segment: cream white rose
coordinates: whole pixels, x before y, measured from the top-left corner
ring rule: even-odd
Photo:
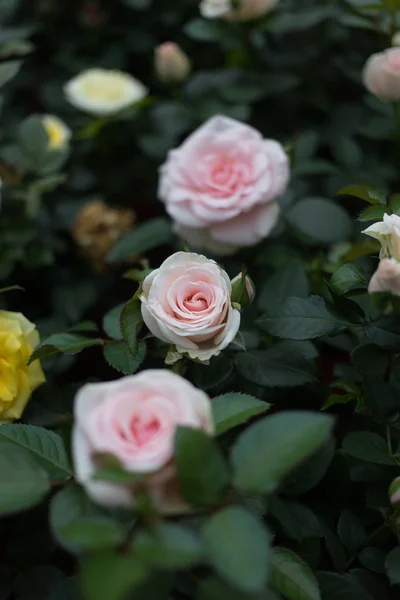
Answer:
[[[67,147],[71,139],[72,133],[69,127],[60,119],[56,116],[52,115],[44,115],[41,119],[44,127],[48,136],[48,142],[50,150],[59,150],[63,149]]]
[[[97,68],[93,68],[83,72],[69,81],[64,87],[64,91],[69,102],[78,108],[85,111],[98,116],[105,116],[114,114],[131,105],[140,101],[147,95],[148,91],[146,87],[139,81],[130,75],[126,73],[116,70],[109,70]]]
[[[151,332],[158,338],[175,346],[179,353],[186,354],[191,358],[206,362],[213,356],[218,355],[235,337],[240,325],[240,312],[233,308],[230,299],[232,288],[230,280],[226,272],[213,261],[199,254],[179,252],[170,257],[157,269],[152,272],[143,282],[141,299],[143,320]]]
[[[178,375],[166,370],[148,370],[110,382],[85,385],[78,393],[75,400],[74,414],[75,418],[72,440],[72,451],[77,480],[85,487],[87,493],[94,502],[109,507],[134,507],[136,485],[128,486],[95,479],[94,474],[101,464],[100,456],[105,454],[114,456],[125,471],[143,475],[143,484],[154,505],[160,512],[169,513],[181,512],[189,508],[180,494],[173,460],[175,432],[178,426],[185,426],[202,430],[212,436],[214,429],[210,400],[206,394]]]
[[[382,246],[380,253],[380,258],[394,258],[398,261],[400,261],[400,217],[396,215],[392,215],[384,214],[383,221],[375,223],[363,231],[363,233],[378,240]]]

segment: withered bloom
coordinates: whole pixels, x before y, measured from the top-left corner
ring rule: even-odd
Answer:
[[[84,206],[79,212],[74,225],[73,234],[73,238],[82,251],[84,255],[97,271],[102,272],[106,265],[106,258],[113,245],[122,235],[131,229],[135,220],[135,214],[130,208],[110,208],[102,201],[92,201]]]

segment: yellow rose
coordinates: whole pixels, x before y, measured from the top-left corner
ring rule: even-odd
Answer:
[[[20,313],[0,310],[0,421],[10,421],[20,418],[32,392],[46,380],[39,360],[34,361],[31,365],[27,366],[28,359],[39,342],[39,335],[34,325]]]
[[[67,146],[71,138],[71,131],[62,120],[55,116],[51,115],[44,115],[42,118],[42,122],[48,136],[49,144],[49,148],[52,150],[61,150]]]

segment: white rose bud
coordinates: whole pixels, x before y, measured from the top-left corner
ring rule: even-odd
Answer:
[[[279,0],[220,0],[203,0],[200,6],[201,15],[207,18],[222,18],[226,20],[243,21],[249,21],[260,17],[274,9],[278,3]]]
[[[385,50],[384,52],[373,54],[366,62],[363,72],[363,82],[367,89],[373,94],[382,100],[393,101],[391,102],[400,100],[400,48],[395,47]]]
[[[369,293],[384,292],[389,292],[395,296],[400,296],[400,263],[393,259],[386,258],[381,260],[376,271],[370,281],[368,289]]]
[[[394,258],[398,261],[400,261],[400,217],[396,215],[392,215],[384,214],[383,221],[375,223],[362,232],[363,233],[378,240],[382,246],[380,253],[380,258]]]
[[[64,87],[64,91],[69,102],[78,108],[94,115],[101,117],[115,114],[133,104],[137,103],[147,95],[148,91],[142,83],[130,75],[120,71],[95,68],[84,71],[69,81]]]
[[[181,82],[188,76],[191,68],[190,62],[188,57],[177,44],[171,42],[167,42],[162,44],[155,49],[155,69],[157,74],[160,79],[168,83]]]
[[[63,121],[57,117],[52,115],[44,115],[41,119],[44,127],[48,136],[48,141],[49,149],[54,150],[61,150],[67,147],[72,135],[71,131]]]

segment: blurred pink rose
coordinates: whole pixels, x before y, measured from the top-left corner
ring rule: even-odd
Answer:
[[[368,290],[370,293],[379,292],[389,292],[396,296],[400,296],[400,263],[396,260],[392,258],[383,258],[380,262],[376,271],[373,275],[370,281]]]
[[[213,261],[195,253],[178,252],[167,259],[160,267],[147,276],[142,285],[142,315],[145,323],[154,336],[166,342],[176,346],[177,352],[207,363],[212,356],[218,355],[235,337],[240,325],[240,312],[232,308],[230,297],[232,289],[227,273]]]
[[[144,484],[156,508],[163,513],[179,512],[188,508],[179,493],[173,462],[174,438],[177,426],[186,426],[203,430],[212,436],[214,432],[210,400],[207,395],[183,378],[167,370],[148,370],[112,382],[89,384],[82,387],[75,399],[75,422],[73,434],[73,456],[77,480],[85,487],[87,493],[94,502],[109,507],[133,507],[135,503],[135,486],[129,487],[105,481],[92,479],[96,469],[96,455],[105,453],[115,456],[126,471],[145,475]]]
[[[395,101],[400,100],[400,48],[391,48],[379,53],[373,54],[366,62],[363,72],[363,78],[364,84],[370,92],[382,100]]]
[[[191,68],[190,62],[188,57],[177,44],[171,42],[167,42],[162,44],[155,49],[155,70],[160,79],[166,82],[182,82],[188,75]]]
[[[230,118],[217,116],[212,118],[191,135],[178,149],[170,151],[167,161],[161,168],[159,196],[165,203],[167,211],[178,224],[181,235],[191,244],[191,231],[197,239],[199,230],[207,230],[203,241],[205,246],[208,238],[217,244],[239,247],[252,246],[268,235],[278,220],[279,208],[275,200],[284,193],[289,179],[289,162],[283,148],[277,141],[264,139],[256,129]]]
[[[245,21],[257,18],[269,12],[277,6],[279,0],[239,0],[239,4],[237,8],[233,8],[233,3],[229,0],[202,0],[200,7],[201,15],[207,18],[214,18],[218,17],[227,20],[234,20]]]

